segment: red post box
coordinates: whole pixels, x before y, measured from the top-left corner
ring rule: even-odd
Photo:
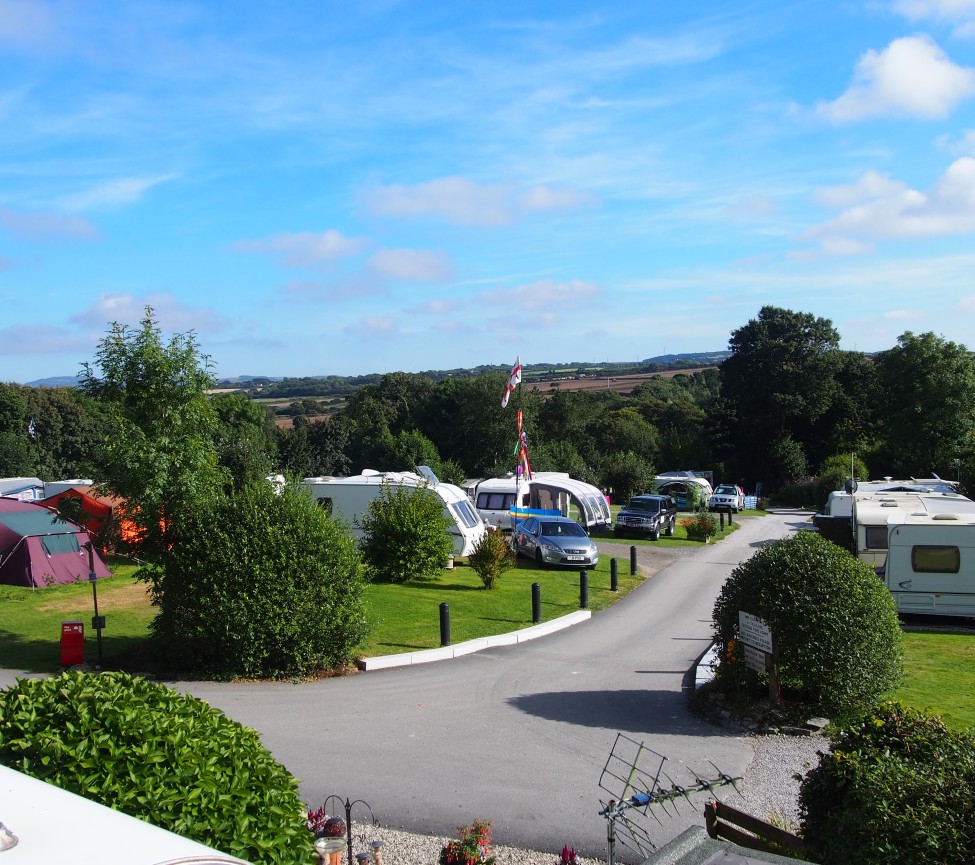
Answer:
[[[60,660],[62,668],[84,663],[84,624],[79,621],[62,622],[60,648]]]

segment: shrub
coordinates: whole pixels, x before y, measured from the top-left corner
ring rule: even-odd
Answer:
[[[369,504],[367,512],[358,521],[365,534],[362,543],[363,557],[374,580],[397,583],[435,578],[453,554],[453,545],[447,529],[451,524],[443,510],[443,501],[428,487],[411,488],[396,484],[384,484],[380,495]]]
[[[264,748],[257,733],[234,722],[199,699],[124,673],[68,673],[47,680],[23,679],[0,694],[0,762],[16,770],[234,856],[256,863],[295,863],[310,858],[300,854],[311,847],[295,779]]]
[[[290,486],[275,494],[270,484],[261,483],[232,494],[195,513],[188,524],[191,531],[172,548],[165,572],[152,575],[151,594],[160,611],[151,625],[154,648],[168,669],[208,677],[295,677],[348,662],[367,631],[362,598],[364,583],[358,551],[348,533],[302,492]]]
[[[504,534],[499,530],[492,529],[485,532],[474,548],[468,559],[469,564],[481,579],[487,589],[493,589],[503,573],[513,567],[515,563],[515,557]]]
[[[901,662],[899,623],[891,595],[872,569],[815,532],[802,532],[764,547],[750,559],[736,567],[724,585],[714,606],[715,633],[722,659],[715,686],[727,691],[741,683],[743,661],[733,642],[738,637],[739,610],[750,613],[767,621],[776,642],[780,679],[787,696],[801,706],[842,718],[864,710],[899,681]]]
[[[469,826],[458,828],[459,840],[449,841],[441,850],[439,856],[439,865],[494,865],[495,857],[491,855],[490,840],[491,822],[475,821]]]
[[[953,732],[938,719],[892,702],[874,708],[864,719],[832,736],[830,753],[820,753],[820,764],[808,772],[801,784],[799,798],[801,829],[811,859],[826,865],[856,862],[862,865],[892,865],[905,862],[917,865],[963,865],[975,860],[975,821],[971,793],[975,786],[975,732]]]
[[[854,456],[851,461],[850,455],[837,454],[826,459],[820,466],[817,483],[817,507],[821,510],[825,505],[830,493],[837,490],[842,490],[845,484],[850,477],[851,466],[857,480],[864,481],[870,479],[866,464],[860,459]]]
[[[718,528],[718,519],[712,515],[703,511],[695,514],[693,518],[683,521],[688,538],[700,538],[702,539],[714,536],[717,532]]]

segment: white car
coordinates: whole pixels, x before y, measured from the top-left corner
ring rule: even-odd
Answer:
[[[735,485],[721,484],[714,491],[709,501],[709,511],[715,511],[722,510],[731,511],[737,513],[744,509],[744,493],[742,489]]]

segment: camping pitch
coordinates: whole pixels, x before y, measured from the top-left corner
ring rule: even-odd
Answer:
[[[72,523],[63,520],[49,510],[34,504],[0,497],[0,583],[38,588],[88,579],[89,571],[88,534]],[[91,562],[96,577],[110,576],[110,572],[100,557],[92,553]]]

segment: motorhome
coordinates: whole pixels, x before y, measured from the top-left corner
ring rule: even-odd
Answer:
[[[384,485],[397,485],[417,489],[427,489],[442,500],[444,513],[451,523],[448,529],[454,545],[454,556],[468,557],[486,531],[485,524],[475,511],[463,490],[455,485],[441,482],[432,474],[422,475],[410,472],[382,472],[366,468],[360,475],[345,477],[310,477],[302,480],[301,486],[316,498],[323,507],[327,507],[332,515],[347,523],[354,538],[361,540],[364,534],[357,521],[368,512],[369,504],[381,494]]]
[[[975,615],[975,513],[955,513],[944,511],[932,514],[902,511],[889,516],[886,563],[881,573],[899,612],[971,617]]]
[[[512,528],[512,510],[541,510],[555,512],[573,519],[589,531],[613,525],[610,509],[605,497],[597,487],[560,472],[536,472],[530,480],[522,481],[520,487],[514,474],[472,482],[467,487],[468,494],[481,517],[489,524],[507,532]]]

